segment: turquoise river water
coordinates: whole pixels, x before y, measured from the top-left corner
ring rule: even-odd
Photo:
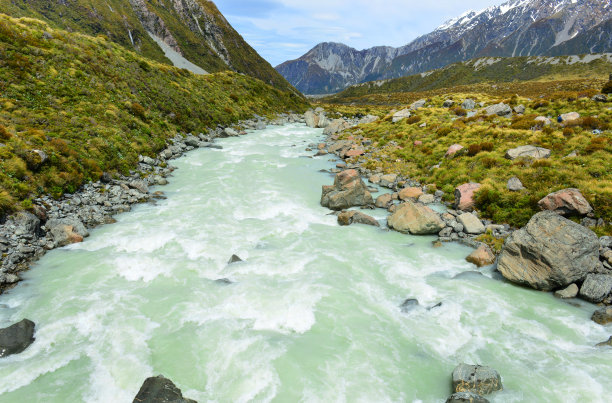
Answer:
[[[333,176],[318,171],[334,166],[328,157],[306,158],[305,146],[322,139],[321,130],[291,124],[220,141],[225,150],[200,149],[172,163],[179,168],[164,191],[168,198],[157,203],[138,206],[132,212],[117,216],[118,223],[97,228],[83,243],[49,252],[25,276],[25,281],[0,298],[0,327],[6,326],[25,317],[37,323],[36,340],[24,353],[0,359],[0,402],[131,402],[147,376],[162,374],[174,381],[186,397],[203,402],[443,402],[450,393],[450,373],[460,361],[491,366],[501,373],[505,390],[490,396],[491,402],[606,402],[612,389],[612,350],[592,347],[610,336],[611,331],[590,321],[593,305],[575,305],[555,299],[552,295],[521,288],[499,280],[490,267],[483,276],[453,277],[476,268],[464,260],[471,249],[454,243],[434,249],[431,237],[415,237],[362,225],[339,227],[334,216],[319,205],[321,185],[333,183]],[[418,298],[421,306],[405,314],[398,307],[407,298]],[[246,261],[228,266],[227,261],[234,252]],[[385,210],[371,212],[384,224]],[[214,281],[229,278],[232,285]]]

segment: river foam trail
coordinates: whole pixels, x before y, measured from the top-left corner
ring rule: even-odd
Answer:
[[[333,167],[328,157],[306,158],[305,146],[321,139],[321,130],[293,125],[269,128],[244,137],[219,140],[225,150],[202,149],[172,163],[179,168],[164,191],[169,198],[154,205],[143,205],[117,217],[118,223],[96,229],[84,243],[49,252],[30,270],[17,288],[0,297],[0,327],[27,317],[37,323],[36,341],[24,353],[0,359],[0,402],[131,402],[146,377],[163,373],[180,387],[186,397],[205,402],[443,402],[450,393],[450,373],[459,362],[487,364],[501,373],[505,389],[492,397],[492,402],[605,402],[612,387],[612,350],[591,347],[611,336],[606,329],[590,321],[591,305],[574,306],[545,294],[498,281],[490,269],[484,275],[452,279],[456,274],[476,269],[464,260],[471,250],[456,243],[433,249],[431,237],[414,237],[366,226],[338,227],[335,217],[319,205],[320,185],[331,184],[333,177],[318,170]],[[417,298],[422,305],[410,313],[401,313],[399,306],[405,298]],[[226,265],[232,253],[240,256],[245,262]],[[232,284],[214,281],[223,278],[231,280]],[[381,209],[372,214],[385,217]],[[441,307],[426,309],[442,301]]]

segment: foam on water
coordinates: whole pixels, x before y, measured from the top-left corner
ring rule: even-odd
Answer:
[[[402,402],[443,402],[449,393],[449,376],[458,362],[487,364],[499,370],[506,388],[491,399],[497,402],[548,401],[603,401],[612,387],[611,350],[592,347],[609,337],[609,330],[590,321],[593,305],[572,306],[549,295],[499,282],[491,268],[482,270],[485,276],[453,279],[460,272],[477,270],[464,260],[471,249],[453,243],[434,249],[431,237],[415,237],[368,226],[338,227],[336,218],[319,205],[321,186],[332,183],[333,177],[318,170],[334,167],[329,156],[305,159],[307,144],[320,142],[321,130],[292,125],[254,132],[249,136],[219,140],[225,150],[199,149],[172,163],[179,168],[163,190],[169,198],[154,205],[143,205],[117,217],[118,223],[96,229],[84,243],[49,252],[26,276],[23,284],[0,298],[0,322],[6,326],[26,316],[37,323],[36,342],[23,353],[0,360],[0,402],[131,401],[146,377],[162,373],[174,381],[188,397],[203,401]],[[420,305],[409,312],[401,312],[400,305],[406,298],[418,298]],[[388,214],[382,209],[370,213],[383,222]],[[245,261],[228,265],[231,254],[237,254]],[[214,280],[231,279],[231,284]]]

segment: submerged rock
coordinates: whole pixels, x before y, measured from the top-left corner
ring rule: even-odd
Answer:
[[[599,309],[594,312],[591,318],[594,322],[599,323],[597,324],[605,325],[612,322],[612,306],[608,306]]]
[[[503,390],[501,378],[498,372],[489,367],[477,365],[471,365],[463,363],[455,368],[452,374],[452,384],[454,392],[469,392],[476,393],[480,395],[486,395],[499,390]]]
[[[599,347],[603,347],[608,346],[612,347],[612,335],[607,341],[599,343],[595,346]]]
[[[474,264],[478,267],[488,266],[494,263],[496,258],[495,255],[488,246],[483,244],[466,258],[467,261]]]
[[[400,306],[400,308],[403,313],[407,313],[419,306],[419,303],[417,299],[416,299],[410,298],[412,299],[406,299]]]
[[[408,232],[414,235],[427,235],[439,233],[445,226],[445,224],[437,213],[430,208],[421,204],[418,204],[408,201],[398,207],[398,209],[388,218],[388,223],[389,227],[400,232]]]
[[[0,357],[5,357],[14,354],[18,354],[22,352],[34,342],[35,338],[33,337],[35,328],[35,324],[31,321],[27,319],[23,319],[23,320],[6,328],[0,329]]]
[[[342,226],[346,226],[350,225],[354,223],[375,226],[380,226],[379,222],[374,218],[358,211],[342,211],[338,216],[338,223]]]
[[[242,262],[243,260],[238,256],[234,254],[233,254],[230,259],[229,258],[228,264],[234,264],[232,263]]]
[[[541,290],[549,291],[567,286],[575,282],[584,280],[588,274],[596,271],[599,265],[599,242],[597,237],[591,230],[564,218],[554,212],[542,212],[534,215],[525,227],[512,233],[506,240],[498,261],[498,269],[505,278],[513,282]]]
[[[348,169],[337,174],[333,186],[323,186],[321,201],[321,205],[329,208],[333,210],[342,210],[357,206],[365,206],[373,204],[373,199],[365,184],[361,179],[358,172],[353,169]]]
[[[489,403],[489,400],[475,393],[469,392],[458,392],[451,395],[446,401],[446,403]]]
[[[157,375],[159,376],[147,378],[141,387],[138,393],[132,403],[197,403],[195,400],[184,398],[181,391],[173,382],[161,375]]]

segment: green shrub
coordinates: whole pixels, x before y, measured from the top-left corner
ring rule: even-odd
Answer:
[[[611,94],[612,92],[612,80],[606,83],[602,89],[602,93],[605,94]]]

